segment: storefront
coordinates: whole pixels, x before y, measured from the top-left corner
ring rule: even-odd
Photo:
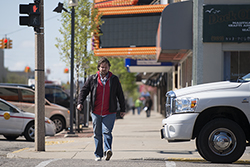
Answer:
[[[167,83],[173,87],[167,89],[177,89],[193,85],[204,83],[227,80],[237,80],[237,78],[250,72],[250,8],[250,2],[246,0],[233,0],[229,1],[219,0],[195,0],[169,4],[162,13],[161,22],[159,26],[160,30],[157,35],[158,39],[157,42],[159,47],[157,47],[157,61],[162,62],[174,62],[175,67],[169,75],[171,81]],[[191,38],[192,48],[190,49],[186,46],[175,43],[176,39],[175,38],[169,38],[170,35],[179,38],[180,32],[175,30],[180,29],[180,25],[175,24],[176,28],[170,29],[164,28],[164,22],[175,15],[163,15],[167,10],[175,7],[178,11],[180,15],[192,15],[191,19],[188,20],[191,24],[191,32],[186,31],[190,29],[190,25],[186,23],[187,19],[186,16],[184,22],[182,19],[183,32],[187,33],[192,36]],[[171,56],[173,46],[179,46],[175,49],[176,53],[187,51],[185,55],[181,57],[178,61],[173,61],[177,54]],[[190,39],[190,37],[183,34],[181,40],[187,43]],[[187,5],[185,10],[179,7]],[[191,7],[189,6],[191,2],[192,10],[186,10]],[[170,42],[163,41],[168,38]]]
[[[250,4],[249,0],[245,5],[244,1],[238,0],[231,4],[205,4],[203,8],[203,54],[204,61],[203,62],[204,67],[203,72],[203,82],[219,81],[224,80],[236,80],[240,77],[250,72],[250,65],[249,67],[250,59]]]

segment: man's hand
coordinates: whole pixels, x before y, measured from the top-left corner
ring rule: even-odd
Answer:
[[[83,105],[82,104],[78,104],[77,107],[78,110],[81,111],[83,107]]]
[[[120,112],[120,116],[123,117],[125,116],[125,112]]]

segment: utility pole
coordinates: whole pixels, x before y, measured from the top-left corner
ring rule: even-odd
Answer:
[[[44,5],[43,0],[40,0],[39,7],[40,9],[41,23],[40,27],[34,27],[35,33],[35,151],[45,151],[45,87],[44,82],[45,84],[44,75]]]
[[[203,18],[203,6],[204,0],[193,0],[193,54],[192,67],[192,71],[193,85],[197,85],[203,83],[203,67],[202,69],[203,63],[203,45],[202,38]]]
[[[20,4],[19,7],[19,13],[22,14],[26,14],[26,16],[20,16],[19,19],[19,25],[24,26],[30,26],[34,27],[35,35],[35,151],[45,151],[45,87],[44,82],[45,84],[44,77],[44,0],[34,0],[34,3],[24,4]]]

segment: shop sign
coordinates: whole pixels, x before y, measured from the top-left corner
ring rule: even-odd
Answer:
[[[235,42],[239,43],[244,42],[250,42],[250,5],[204,5],[203,16],[203,42]]]

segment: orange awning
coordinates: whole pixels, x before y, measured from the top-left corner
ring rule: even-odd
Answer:
[[[135,6],[132,6],[118,7],[100,8],[98,9],[99,13],[102,13],[102,15],[117,15],[134,14],[151,13],[161,13],[163,10],[167,5],[139,5]]]
[[[130,47],[126,48],[102,48],[96,49],[94,50],[95,56],[123,56],[127,57],[139,55],[156,55],[156,47]]]
[[[96,8],[113,7],[122,6],[127,6],[136,5],[138,1],[139,0],[113,0],[109,1],[105,1],[98,3],[97,3],[93,6]]]

